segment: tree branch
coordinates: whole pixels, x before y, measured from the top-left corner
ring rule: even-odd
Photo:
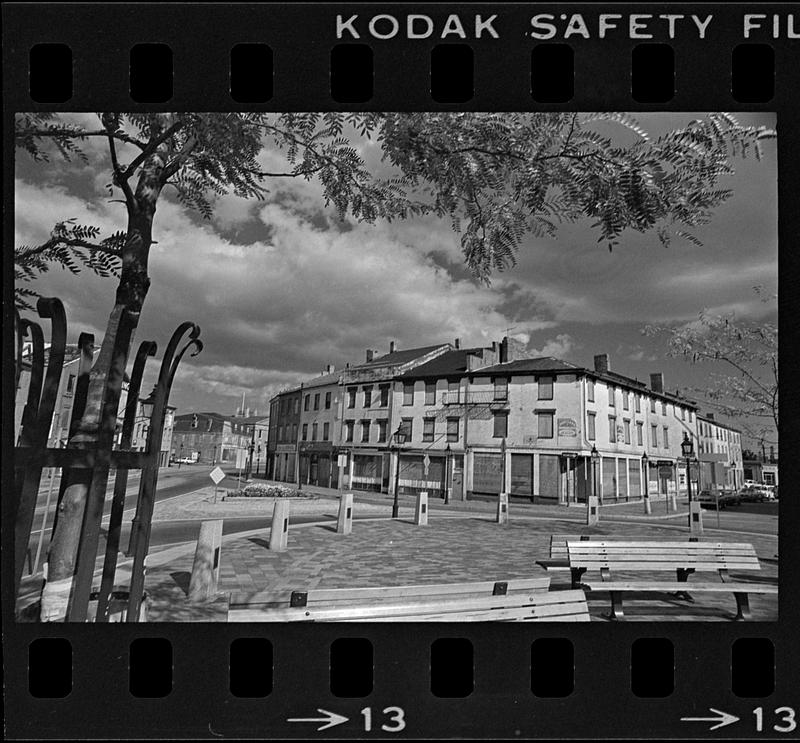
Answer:
[[[153,140],[149,141],[142,153],[135,158],[125,169],[125,177],[129,178],[144,161],[148,157],[155,152],[158,147],[183,127],[185,122],[183,120],[179,120],[165,130]]]
[[[100,252],[119,259],[121,256],[120,252],[105,245],[93,243],[77,238],[69,238],[59,237],[57,238],[52,238],[44,243],[33,248],[23,249],[18,249],[15,253],[15,261],[22,259],[26,259],[43,253],[59,245],[64,245],[68,247],[87,249],[92,252]]]

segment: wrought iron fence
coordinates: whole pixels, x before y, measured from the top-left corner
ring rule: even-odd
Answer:
[[[114,584],[122,527],[124,505],[129,472],[138,470],[141,474],[127,555],[134,558],[127,603],[126,622],[139,622],[144,586],[144,562],[149,549],[151,523],[158,479],[159,459],[167,406],[177,368],[186,351],[193,348],[192,357],[201,351],[200,328],[192,322],[183,322],[172,335],[163,357],[155,387],[148,400],[152,407],[145,451],[133,450],[131,444],[146,362],[156,354],[157,344],[152,341],[140,342],[131,370],[121,431],[117,425],[121,396],[135,319],[123,312],[112,352],[111,365],[103,390],[100,423],[97,435],[82,442],[76,435],[86,409],[94,349],[94,336],[81,332],[78,342],[78,370],[73,392],[68,441],[65,448],[48,445],[66,353],[67,321],[62,302],[56,298],[39,298],[37,305],[38,317],[50,320],[50,343],[46,353],[41,323],[15,315],[16,349],[15,382],[18,395],[23,367],[28,368],[28,385],[14,457],[15,560],[14,589],[17,597],[25,568],[43,471],[46,467],[62,470],[55,513],[69,483],[77,479],[88,488],[67,612],[67,621],[86,621],[92,614],[97,622],[108,622],[111,608],[119,606],[119,587]],[[100,537],[100,530],[110,477],[114,481],[100,588],[93,587]],[[24,354],[25,338],[29,337],[30,353]],[[37,565],[27,560],[32,571]],[[48,496],[44,519],[50,505]],[[94,600],[97,608],[88,609]]]

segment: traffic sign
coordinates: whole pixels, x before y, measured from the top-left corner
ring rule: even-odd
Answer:
[[[219,485],[220,482],[225,479],[226,475],[220,467],[216,467],[210,474],[210,478],[211,478],[215,485]]]

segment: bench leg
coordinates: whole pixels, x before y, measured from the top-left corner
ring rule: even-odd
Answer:
[[[580,587],[581,579],[582,575],[586,572],[586,568],[570,568],[571,576],[571,585],[574,590]]]
[[[737,614],[734,619],[736,621],[750,620],[751,618],[748,593],[744,593],[738,592],[734,594],[737,604]]]
[[[689,575],[695,570],[692,568],[677,568],[677,578],[678,582],[687,582]],[[686,591],[679,591],[672,594],[677,598],[693,603],[694,601],[693,597]]]
[[[611,603],[611,611],[608,617],[611,620],[617,620],[624,619],[624,615],[622,601],[622,593],[619,591],[610,591]]]

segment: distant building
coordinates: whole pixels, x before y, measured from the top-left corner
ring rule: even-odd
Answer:
[[[698,435],[699,445],[696,455],[700,463],[700,487],[706,489],[736,489],[742,487],[745,477],[741,441],[741,432],[715,419],[714,413],[698,414]]]
[[[299,481],[303,484],[308,484],[326,487],[337,488],[339,483],[338,455],[339,451],[336,441],[341,425],[341,373],[335,371],[333,366],[328,366],[323,374],[304,383],[302,391],[299,430],[298,453]]]
[[[233,416],[210,412],[176,414],[172,437],[171,458],[175,460],[196,456],[196,461],[206,464],[225,466],[238,470],[246,470],[252,438],[253,424],[247,422],[240,416]]]
[[[297,482],[298,475],[297,466],[298,442],[302,389],[302,385],[285,390],[273,397],[270,402],[269,426],[266,470],[267,478],[287,482]]]

